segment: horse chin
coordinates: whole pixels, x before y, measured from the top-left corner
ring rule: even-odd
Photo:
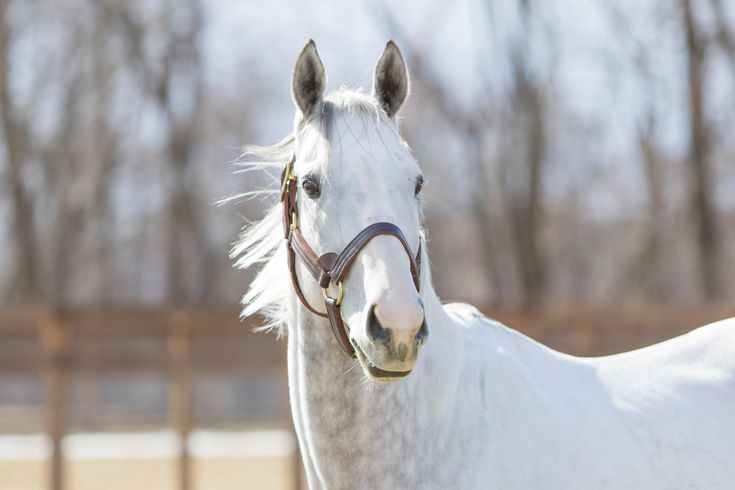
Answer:
[[[372,381],[380,383],[390,383],[406,377],[412,372],[412,368],[406,371],[390,371],[384,370],[374,365],[368,358],[359,346],[353,343],[358,360],[364,372]]]

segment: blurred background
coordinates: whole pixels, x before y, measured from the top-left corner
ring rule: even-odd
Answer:
[[[290,71],[301,47],[313,37],[329,76],[328,89],[371,86],[372,70],[388,38],[401,46],[412,76],[412,95],[403,112],[402,131],[426,174],[427,222],[435,286],[442,299],[471,301],[490,315],[562,351],[580,355],[609,354],[663,340],[735,312],[735,4],[724,0],[562,0],[350,1],[100,0],[0,0],[0,489],[197,488],[293,488],[301,485],[286,398],[284,341],[250,331],[258,319],[238,320],[238,302],[254,272],[233,270],[228,252],[242,225],[261,216],[270,201],[255,200],[216,206],[218,199],[274,184],[274,175],[237,175],[232,164],[244,143],[272,144],[291,131]]]

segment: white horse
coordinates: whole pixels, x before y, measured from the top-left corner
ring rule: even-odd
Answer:
[[[245,229],[233,252],[240,267],[262,266],[244,299],[244,314],[264,313],[271,321],[266,327],[288,330],[288,370],[291,407],[310,487],[334,489],[480,489],[735,489],[735,319],[724,320],[663,343],[619,355],[596,358],[579,358],[556,352],[488,318],[467,304],[442,304],[432,287],[426,247],[422,247],[420,292],[414,286],[405,250],[394,236],[377,236],[358,254],[344,279],[341,311],[357,361],[341,350],[327,320],[305,308],[290,282],[281,206],[278,202],[263,220]],[[244,165],[282,168],[293,157],[299,227],[305,240],[317,252],[342,250],[349,240],[370,224],[385,220],[400,227],[413,254],[422,242],[421,170],[397,130],[396,115],[409,93],[408,74],[399,49],[390,41],[376,67],[372,95],[342,89],[325,97],[325,72],[312,41],[301,52],[293,72],[292,91],[297,110],[293,133],[274,147],[247,147]],[[325,312],[319,284],[299,259],[294,268],[305,300],[320,314]],[[333,284],[324,292],[332,297],[338,294]]]

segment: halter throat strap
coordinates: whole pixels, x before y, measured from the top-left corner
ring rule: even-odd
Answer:
[[[328,319],[335,337],[342,348],[350,357],[356,357],[354,348],[350,342],[348,329],[342,318],[340,308],[343,294],[342,283],[358,255],[373,238],[383,235],[395,237],[401,244],[406,252],[413,281],[417,291],[420,290],[421,241],[415,258],[402,231],[394,224],[386,222],[379,222],[369,225],[354,237],[340,253],[326,252],[319,255],[314,251],[303,236],[299,228],[297,198],[298,182],[292,171],[295,160],[295,155],[287,164],[282,173],[280,198],[283,204],[284,235],[287,243],[287,255],[289,271],[294,290],[301,303],[312,313]],[[296,269],[296,261],[297,257],[320,286],[323,293],[326,313],[321,312],[311,305],[304,295],[300,285]],[[333,283],[339,288],[338,298],[330,297],[326,290]]]

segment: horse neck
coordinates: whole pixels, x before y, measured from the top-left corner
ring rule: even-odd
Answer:
[[[344,353],[334,337],[327,321],[309,312],[294,298],[292,303],[290,331],[288,344],[289,384],[292,411],[302,453],[311,485],[318,487],[323,485],[348,488],[354,482],[357,474],[375,475],[375,468],[384,466],[386,470],[383,474],[391,475],[390,470],[423,435],[429,440],[432,422],[423,417],[417,407],[436,390],[443,390],[442,381],[427,375],[433,369],[419,369],[403,380],[387,385],[374,385],[366,379],[359,364]],[[425,304],[432,303],[437,306],[426,309],[428,316],[442,307],[432,289],[428,287],[423,296]],[[435,361],[438,351],[424,348],[420,361],[425,367]],[[437,331],[446,319],[427,316],[427,323]]]

